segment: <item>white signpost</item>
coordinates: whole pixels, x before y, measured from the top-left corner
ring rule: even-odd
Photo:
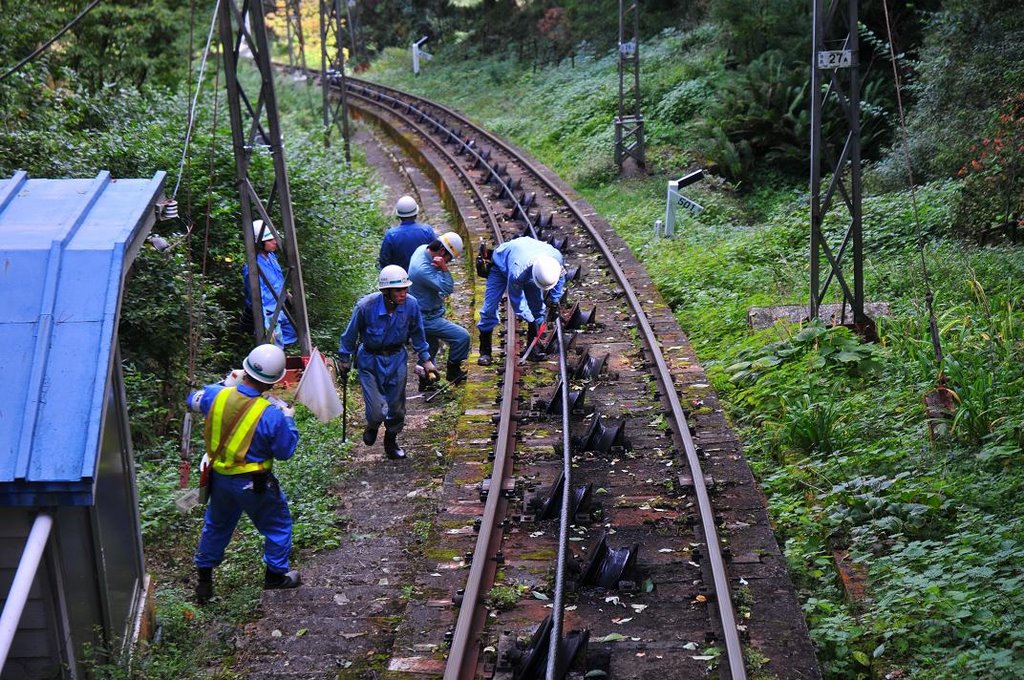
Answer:
[[[412,67],[414,75],[418,75],[420,71],[420,59],[427,61],[431,60],[433,55],[420,48],[421,45],[428,40],[428,36],[424,36],[419,40],[411,44],[412,62]]]
[[[696,182],[703,178],[703,170],[697,170],[682,177],[668,182],[666,205],[666,216],[663,224],[664,236],[673,237],[675,232],[677,210],[681,208],[695,216],[699,214],[704,210],[703,206],[679,193],[680,189]]]

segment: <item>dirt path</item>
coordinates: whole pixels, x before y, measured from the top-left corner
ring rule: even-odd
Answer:
[[[445,463],[443,445],[452,422],[460,415],[462,388],[426,403],[410,365],[406,427],[399,440],[409,455],[406,461],[385,460],[380,440],[371,448],[359,441],[363,421],[357,381],[350,383],[349,436],[354,445],[344,473],[334,490],[340,501],[337,520],[344,533],[340,547],[300,562],[303,586],[293,591],[264,591],[261,604],[262,617],[243,628],[237,636],[235,671],[247,678],[378,678],[387,665],[410,593],[418,576],[417,561],[437,510]],[[441,233],[452,228],[435,188],[416,167],[398,160],[398,152],[360,125],[352,140],[361,147],[389,190],[385,209],[389,212],[399,196],[408,192],[420,202],[423,219]],[[471,293],[465,291],[466,271],[452,271],[456,279],[456,310],[464,326],[469,326]],[[423,649],[402,650],[400,656],[433,651],[435,644]]]

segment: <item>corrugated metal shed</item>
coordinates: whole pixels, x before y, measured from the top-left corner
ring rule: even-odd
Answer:
[[[113,359],[124,278],[152,223],[153,206],[161,191],[166,173],[160,172],[150,179],[114,179],[105,171],[91,179],[35,180],[20,172],[8,179],[0,179],[0,293],[5,303],[0,307],[0,372],[5,382],[0,394],[0,505],[93,505],[105,396]]]

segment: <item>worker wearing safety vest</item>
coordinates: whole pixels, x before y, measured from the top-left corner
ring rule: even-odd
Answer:
[[[458,233],[446,232],[429,244],[420,246],[413,254],[408,272],[411,285],[409,294],[417,299],[422,313],[424,329],[430,352],[431,360],[435,360],[441,341],[449,345],[446,380],[454,384],[465,380],[469,374],[462,368],[462,363],[469,357],[470,337],[468,330],[445,318],[445,300],[454,290],[454,279],[448,268],[451,260],[460,256],[463,248],[463,242]],[[420,377],[420,391],[427,390],[430,386],[425,375]]]
[[[390,265],[397,265],[408,271],[412,254],[419,246],[430,243],[437,238],[433,228],[426,224],[418,222],[416,218],[419,212],[419,206],[412,197],[405,195],[396,202],[395,215],[400,218],[400,223],[386,231],[381,245],[378,261],[378,265],[380,269]]]
[[[244,360],[240,382],[232,385],[231,379],[193,392],[188,399],[189,410],[206,415],[205,438],[209,469],[209,500],[204,525],[194,561],[198,571],[196,598],[201,605],[213,596],[212,570],[223,561],[225,549],[244,510],[256,528],[264,536],[265,588],[294,588],[300,584],[299,572],[290,570],[289,557],[292,540],[292,520],[287,500],[271,470],[273,460],[286,460],[294,455],[300,436],[293,419],[294,409],[283,402],[269,399],[262,395],[285,376],[285,354],[272,343],[254,348]]]
[[[362,437],[364,444],[371,447],[376,441],[381,423],[385,424],[384,451],[387,458],[401,459],[407,456],[396,440],[405,424],[407,363],[406,343],[410,341],[427,376],[433,381],[437,379],[437,370],[430,358],[419,305],[416,299],[408,294],[410,283],[406,270],[396,264],[382,268],[378,278],[379,292],[369,294],[357,302],[349,323],[339,342],[340,375],[343,381],[347,380],[354,356],[364,399],[366,424]]]
[[[538,334],[540,327],[549,316],[553,318],[564,293],[565,277],[563,271],[563,257],[561,252],[548,243],[529,237],[521,237],[505,242],[496,248],[491,255],[483,305],[477,326],[480,334],[480,348],[478,361],[479,365],[491,365],[492,333],[499,320],[498,311],[500,302],[506,293],[516,316],[529,323],[527,341],[528,345]],[[550,307],[546,307],[544,296],[550,290]],[[534,352],[531,356],[538,358],[542,357],[542,353]]]

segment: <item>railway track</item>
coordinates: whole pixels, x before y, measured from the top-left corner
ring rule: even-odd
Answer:
[[[549,172],[518,151],[447,107],[373,83],[348,79],[348,104],[360,115],[372,117],[413,156],[424,160],[474,246],[529,234],[550,242],[563,252],[571,282],[563,309],[546,346],[551,360],[521,365],[523,343],[506,308],[504,365],[488,369],[492,386],[467,413],[487,413],[487,395],[498,400],[490,440],[470,439],[456,445],[478,447],[480,482],[467,475],[440,524],[445,545],[435,545],[435,552],[463,555],[447,586],[455,606],[452,621],[439,616],[447,643],[444,678],[601,676],[620,678],[747,677],[747,666],[783,677],[818,677],[813,651],[756,487],[686,341],[640,266],[613,232]],[[393,671],[417,667],[414,659],[391,659]]]

